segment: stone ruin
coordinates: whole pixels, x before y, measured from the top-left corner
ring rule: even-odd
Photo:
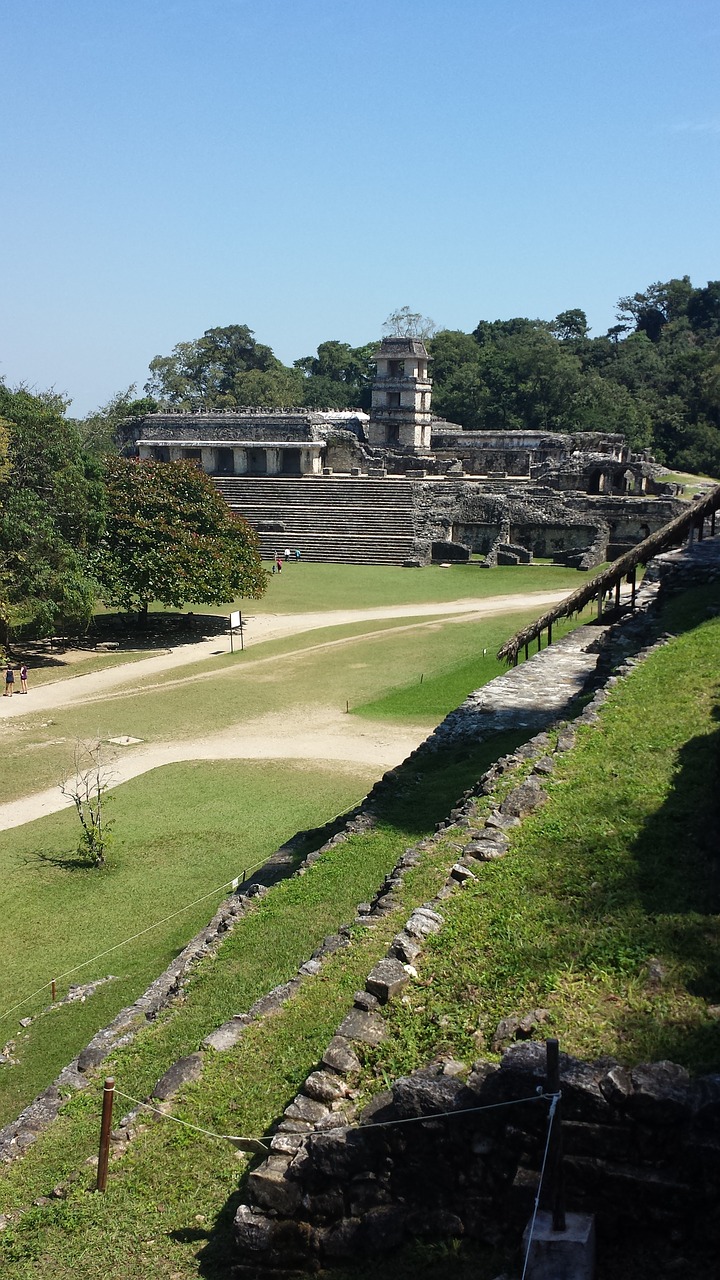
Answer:
[[[663,481],[663,470],[646,452],[633,453],[620,435],[600,432],[569,434],[535,431],[471,431],[432,416],[428,351],[418,338],[385,338],[377,352],[371,411],[246,408],[182,412],[170,408],[124,425],[125,451],[150,460],[191,460],[211,475],[231,506],[257,525],[282,520],[283,497],[266,485],[269,480],[287,482],[286,499],[289,510],[301,503],[316,509],[315,528],[323,528],[323,507],[333,496],[320,482],[328,477],[345,482],[345,542],[363,542],[362,483],[373,508],[383,507],[389,534],[410,514],[414,523],[414,541],[390,551],[390,562],[428,563],[433,556],[432,543],[457,544],[456,555],[448,547],[444,559],[485,556],[488,565],[524,563],[536,555],[587,568],[625,551],[676,516],[679,486]],[[342,548],[307,547],[306,529],[298,527],[298,539],[305,543],[308,558],[342,560]],[[387,558],[370,547],[366,559],[371,563]],[[289,481],[305,480],[302,492],[292,492]],[[265,520],[255,509],[264,502],[270,507]],[[385,497],[379,496],[377,481],[388,481]],[[412,489],[402,493],[398,481],[411,481]]]

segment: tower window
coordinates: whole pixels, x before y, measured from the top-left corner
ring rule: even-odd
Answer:
[[[400,392],[387,392],[387,408],[400,408]]]

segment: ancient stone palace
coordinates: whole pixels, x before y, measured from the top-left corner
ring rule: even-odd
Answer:
[[[428,351],[419,337],[388,337],[378,348],[371,411],[243,408],[186,413],[169,409],[127,425],[127,449],[141,458],[192,460],[209,474],[229,504],[257,528],[265,556],[288,544],[307,560],[413,564],[481,556],[484,563],[519,563],[537,556],[588,568],[627,549],[666,523],[677,513],[676,487],[663,482],[662,469],[646,454],[633,454],[620,434],[470,431],[432,416]]]

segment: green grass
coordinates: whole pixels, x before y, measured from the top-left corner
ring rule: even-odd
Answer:
[[[436,565],[413,570],[397,566],[355,566],[304,562],[288,565],[279,576],[268,574],[267,591],[260,601],[238,599],[221,607],[196,605],[189,606],[196,613],[229,613],[232,608],[240,608],[244,614],[287,613],[453,601],[462,599],[567,588],[568,592],[576,588],[588,575],[576,570],[546,563],[527,566],[501,566],[486,570],[473,563],[442,568]],[[153,611],[163,612],[162,607],[156,606]]]
[[[74,857],[79,831],[74,814],[67,811],[0,834],[0,907],[3,972],[1,1013],[54,977],[167,916],[264,859],[297,830],[320,824],[359,801],[373,782],[372,769],[313,768],[298,764],[216,762],[213,766],[174,765],[143,776],[118,789],[108,810],[116,821],[117,838],[106,870],[77,867]],[[85,1004],[74,1003],[45,1014],[17,1039],[18,1066],[0,1066],[0,1126],[14,1116],[119,1009],[134,1000],[209,918],[224,895],[220,892],[135,942],[58,983],[58,995],[64,995],[70,983],[88,981],[111,973],[119,979],[103,987]],[[0,1023],[0,1045],[18,1030],[18,1018],[36,1013],[50,1003],[48,990]]]
[[[408,1007],[400,1001],[388,1010],[389,1042],[369,1056],[365,1085],[371,1091],[440,1050],[470,1059],[480,1055],[476,1031],[490,1035],[499,1016],[547,1002],[564,1049],[585,1054],[613,1051],[625,1062],[663,1053],[696,1068],[720,1063],[718,1030],[703,1010],[720,983],[716,882],[709,878],[713,852],[701,841],[716,825],[718,619],[705,619],[707,606],[720,600],[718,589],[691,593],[669,609],[663,625],[684,627],[684,633],[616,689],[597,728],[582,730],[577,750],[560,761],[547,807],[525,823],[506,859],[480,869],[478,884],[443,904],[447,925],[427,947]],[[150,1123],[112,1168],[107,1196],[88,1196],[92,1173],[82,1162],[95,1151],[100,1098],[97,1086],[71,1102],[62,1117],[0,1181],[0,1211],[31,1204],[64,1178],[79,1173],[67,1199],[34,1207],[0,1236],[7,1280],[27,1280],[50,1268],[53,1278],[123,1276],[124,1280],[188,1280],[200,1272],[209,1280],[227,1276],[231,1260],[230,1227],[243,1163],[223,1146],[165,1122]],[[205,1030],[290,973],[315,936],[343,921],[395,859],[495,756],[513,745],[506,737],[465,754],[437,758],[418,782],[416,764],[403,770],[404,784],[377,829],[337,847],[301,879],[279,885],[196,975],[182,1002],[108,1063],[125,1092],[143,1097],[171,1059],[196,1047]],[[332,958],[281,1013],[253,1027],[234,1050],[211,1059],[201,1081],[183,1091],[172,1113],[218,1132],[263,1133],[313,1067],[358,986],[411,907],[435,893],[457,853],[452,832],[405,879],[398,912],[369,932],[358,930],[352,947]],[[443,1280],[472,1272],[489,1280],[507,1260],[447,1245],[412,1250],[372,1264],[377,1279],[420,1275]],[[651,1276],[657,1261],[645,1256],[600,1264],[599,1280]],[[649,956],[664,963],[668,976],[656,991],[646,979]]]
[[[229,1148],[167,1124],[150,1124],[113,1169],[107,1196],[87,1196],[93,1173],[83,1165],[96,1148],[99,1095],[95,1087],[72,1100],[60,1119],[19,1162],[0,1176],[0,1212],[27,1205],[69,1176],[77,1178],[67,1199],[33,1209],[0,1235],[3,1277],[30,1277],[52,1257],[53,1280],[74,1277],[80,1264],[86,1276],[122,1275],[124,1280],[197,1275],[197,1249],[204,1245],[203,1273],[216,1278],[227,1274],[229,1216],[221,1211],[221,1230],[212,1228],[220,1208],[233,1195],[241,1168]],[[214,960],[198,968],[182,1002],[160,1018],[102,1070],[114,1070],[119,1087],[134,1097],[144,1097],[171,1060],[196,1048],[203,1035],[232,1013],[246,1009],[259,994],[290,976],[325,934],[353,916],[356,903],[371,894],[407,844],[435,822],[499,749],[507,749],[515,740],[506,735],[498,743],[434,761],[421,788],[412,767],[405,769],[405,789],[386,810],[377,830],[354,837],[322,857],[303,877],[278,885],[224,943]],[[371,931],[359,930],[352,947],[334,956],[280,1013],[252,1027],[235,1050],[209,1058],[202,1084],[188,1090],[176,1114],[216,1132],[263,1133],[285,1106],[319,1056],[357,988],[410,908],[436,891],[455,855],[451,847],[441,847],[407,877],[396,914]]]
[[[377,1084],[445,1052],[471,1062],[483,1042],[488,1046],[500,1018],[546,1005],[564,1050],[588,1058],[611,1052],[627,1063],[667,1057],[697,1071],[716,1070],[720,1062],[720,1023],[706,1012],[720,994],[720,895],[712,834],[717,825],[718,732],[720,619],[702,620],[709,602],[720,603],[720,588],[689,592],[666,613],[666,623],[687,629],[614,691],[597,728],[581,729],[577,749],[561,760],[549,784],[550,804],[524,823],[505,859],[479,869],[477,882],[447,905],[447,926],[429,945],[410,1004],[394,1006],[389,1016],[390,1038],[374,1055]],[[650,961],[659,960],[667,975],[659,985],[650,980]]]
[[[708,486],[716,486],[719,482],[716,478],[688,473],[672,471],[659,477],[660,482],[675,483],[685,486],[680,496],[682,500],[691,501],[702,490],[707,490]]]
[[[243,720],[280,713],[307,721],[324,708],[356,710],[408,685],[408,675],[447,683],[447,693],[420,715],[430,732],[439,716],[503,668],[492,657],[506,637],[537,615],[534,610],[473,622],[451,618],[386,620],[327,628],[246,648],[244,653],[223,656],[153,677],[128,678],[133,684],[81,705],[6,721],[2,725],[3,761],[3,799],[10,800],[55,784],[72,762],[75,741],[128,735],[149,743],[201,737],[235,725],[241,733]],[[363,712],[384,719],[381,707]],[[488,648],[488,661],[481,659],[483,647]],[[459,667],[465,668],[461,678],[453,674]],[[408,711],[408,716],[417,722],[417,713]]]

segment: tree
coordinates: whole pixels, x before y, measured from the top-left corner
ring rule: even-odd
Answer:
[[[107,528],[97,567],[105,604],[144,616],[152,600],[180,609],[185,603],[221,604],[241,596],[258,599],[265,589],[266,577],[261,565],[256,534],[244,520],[231,512],[209,479],[195,464],[187,462],[136,461],[110,456],[106,459]]]
[[[373,357],[376,344],[372,343],[356,348],[335,339],[319,344],[316,356],[309,356],[295,361],[295,368],[301,371],[305,379],[301,403],[314,408],[356,408],[369,409],[371,400],[371,390],[374,373]]]
[[[0,414],[5,424],[7,457],[4,476],[0,476],[0,556],[4,577],[5,610],[0,622],[0,640],[6,640],[10,624],[29,621],[41,635],[51,634],[63,623],[86,625],[94,607],[96,588],[92,567],[93,553],[103,529],[104,492],[98,466],[84,453],[76,428],[64,417],[65,401],[53,393],[33,394],[23,387],[12,391],[0,382]]]
[[[435,333],[437,328],[434,321],[429,317],[423,316],[419,313],[413,313],[408,306],[404,306],[390,314],[383,325],[383,332],[388,336],[425,339],[431,338]]]
[[[257,343],[251,330],[244,324],[208,329],[199,340],[177,344],[170,356],[156,356],[149,365],[151,376],[145,387],[146,394],[164,404],[186,409],[231,408],[241,405],[260,405],[274,407],[297,404],[302,392],[303,382],[300,374],[282,364],[274,355],[270,347]]]
[[[85,743],[76,740],[72,772],[61,780],[59,785],[62,795],[73,803],[82,829],[81,835],[77,850],[79,858],[92,866],[101,867],[105,865],[107,849],[110,841],[113,822],[106,817],[107,792],[112,782],[112,771],[104,756],[103,745],[100,741]]]
[[[588,339],[589,330],[586,313],[577,307],[562,312],[558,314],[550,327],[550,331],[559,341],[564,342]]]
[[[148,396],[140,398],[136,397],[136,387],[133,383],[126,391],[117,393],[107,403],[80,420],[76,420],[75,424],[84,449],[94,455],[103,455],[110,452],[116,452],[128,439],[128,428],[147,414],[155,412],[158,407],[157,401]]]

